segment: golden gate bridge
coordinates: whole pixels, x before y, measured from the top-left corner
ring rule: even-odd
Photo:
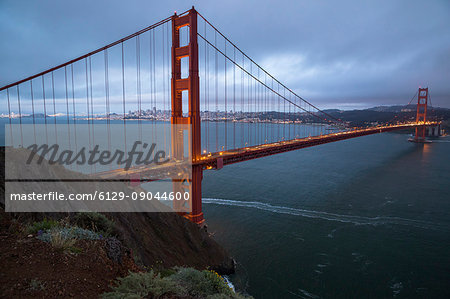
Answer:
[[[122,121],[124,128],[124,137],[108,130],[108,140],[126,138],[126,127],[130,122],[164,124],[164,136],[171,141],[166,150],[173,161],[179,161],[189,157],[192,167],[192,176],[186,181],[173,180],[173,190],[188,190],[191,195],[191,212],[183,215],[199,225],[204,222],[201,198],[202,172],[208,169],[220,169],[226,165],[313,146],[373,134],[404,129],[415,129],[414,142],[425,142],[426,126],[435,126],[438,122],[427,120],[428,88],[419,88],[417,95],[417,109],[415,120],[396,118],[382,125],[363,127],[350,127],[347,123],[314,105],[287,87],[248,56],[198,12],[193,8],[183,13],[176,14],[126,37],[82,56],[24,79],[0,88],[0,94],[7,103],[9,124],[21,123],[25,118],[34,124],[43,123],[47,126],[55,125],[55,138],[58,117],[66,122],[69,129],[69,136],[76,143],[78,138],[75,125],[83,119],[89,126],[89,142],[95,143],[94,122],[103,121],[109,126],[112,121]],[[141,166],[136,166],[126,170],[119,168],[98,172],[94,170],[92,174],[104,179],[119,179],[145,182],[158,169]],[[171,125],[185,125],[190,128],[185,131],[165,127],[169,120]],[[186,146],[189,153],[183,153]],[[70,126],[74,126],[75,130],[70,131]]]

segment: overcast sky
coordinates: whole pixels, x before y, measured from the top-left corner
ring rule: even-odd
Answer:
[[[429,86],[433,105],[450,108],[450,0],[329,1],[312,0],[302,1],[212,1],[132,1],[83,1],[44,1],[0,0],[0,35],[2,40],[0,50],[0,86],[8,84],[66,61],[109,43],[169,16],[175,11],[181,12],[189,9],[192,5],[252,58],[289,87],[319,107],[344,109],[365,108],[378,105],[407,104],[419,86]]]

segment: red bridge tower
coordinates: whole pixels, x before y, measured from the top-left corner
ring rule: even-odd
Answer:
[[[426,125],[425,125],[427,118],[427,110],[428,92],[428,88],[419,88],[418,95],[417,109],[416,120],[417,123],[423,123],[423,125],[419,127],[416,127],[415,132],[415,136],[414,140],[417,142],[423,142],[425,139]]]
[[[171,125],[187,125],[189,137],[189,157],[192,157],[192,162],[201,158],[201,143],[199,85],[199,66],[197,34],[197,12],[193,7],[188,14],[180,16],[174,14],[172,18],[172,47],[171,51],[172,63],[171,94],[171,106],[172,110],[171,121]],[[194,164],[192,167],[192,176],[190,182],[179,182],[173,181],[175,191],[180,191],[184,189],[189,189],[191,200],[191,213],[184,216],[197,224],[204,223],[201,198],[202,165]],[[180,130],[178,126],[173,126],[172,133],[172,152],[175,159],[183,159],[184,153],[183,130]],[[189,26],[189,44],[185,46],[180,46],[180,28]],[[181,78],[181,58],[187,57],[189,61],[189,76],[186,78]],[[182,109],[183,105],[182,91],[188,91],[188,117],[184,117]]]

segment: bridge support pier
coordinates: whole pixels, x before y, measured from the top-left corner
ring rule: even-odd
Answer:
[[[201,129],[199,89],[198,56],[197,25],[197,12],[193,7],[188,14],[181,16],[176,15],[176,12],[172,17],[172,42],[171,57],[172,67],[171,90],[171,106],[172,110],[171,121],[171,125],[187,125],[189,137],[189,157],[191,157],[193,162],[200,159],[201,155]],[[202,165],[192,165],[192,176],[187,186],[180,182],[173,181],[174,191],[189,188],[190,195],[191,211],[189,214],[183,214],[186,218],[198,224],[202,224],[204,220],[202,211],[201,192],[202,171],[203,171]],[[173,157],[178,160],[184,159],[184,143],[183,132],[172,130],[172,147]],[[187,25],[189,29],[189,44],[185,46],[180,46],[180,28],[185,27]],[[189,59],[189,76],[186,78],[181,78],[181,59],[185,57]],[[182,91],[188,91],[188,117],[184,116],[182,111],[183,103]]]
[[[441,136],[441,127],[440,123],[436,124],[438,125],[428,126],[426,134],[426,136],[434,137],[438,137]]]
[[[202,209],[202,198],[201,189],[202,179],[203,173],[202,175],[203,170],[202,165],[196,165],[192,167],[192,183],[191,183],[192,211],[190,214],[186,215],[187,219],[191,220],[193,222],[201,225],[204,224],[205,218],[204,220]]]

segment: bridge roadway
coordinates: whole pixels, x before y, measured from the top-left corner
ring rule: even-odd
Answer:
[[[354,130],[302,138],[265,144],[230,150],[203,155],[198,159],[193,161],[191,165],[202,165],[203,169],[219,169],[227,165],[295,150],[327,143],[379,133],[388,132],[397,130],[414,128],[425,125],[428,126],[438,124],[435,122],[428,122],[426,123],[410,123],[362,128]],[[172,161],[159,165],[145,166],[138,166],[132,167],[127,171],[122,169],[118,169],[92,174],[100,179],[113,180],[128,180],[134,177],[135,180],[148,181],[152,181],[171,177],[180,171],[180,167],[185,170],[190,166],[188,161]]]

